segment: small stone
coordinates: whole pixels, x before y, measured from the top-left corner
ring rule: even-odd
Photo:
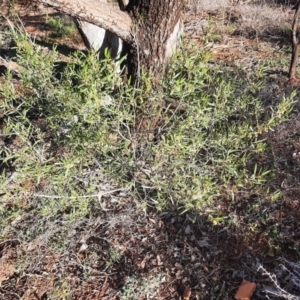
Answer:
[[[236,294],[235,295],[235,299],[238,300],[250,300],[256,288],[256,283],[248,282],[250,281],[243,280],[243,281],[238,290]]]

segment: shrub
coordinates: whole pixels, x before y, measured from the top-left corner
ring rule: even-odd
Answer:
[[[248,74],[241,70],[209,63],[210,55],[195,48],[182,49],[170,63],[168,73],[163,79],[159,90],[151,90],[147,75],[142,78],[143,86],[138,89],[124,82],[116,64],[108,57],[100,61],[96,53],[85,54],[78,52],[68,59],[68,63],[62,62],[55,49],[48,51],[34,44],[28,37],[17,32],[12,32],[17,52],[16,61],[21,68],[17,79],[10,71],[4,76],[0,91],[1,99],[0,108],[4,139],[1,154],[2,159],[0,184],[4,192],[4,200],[0,205],[0,211],[5,222],[31,207],[40,215],[61,214],[70,219],[89,214],[91,202],[100,197],[103,191],[124,188],[150,205],[155,205],[158,209],[177,208],[182,210],[201,209],[214,205],[222,197],[234,199],[235,194],[242,190],[249,190],[257,194],[267,192],[263,185],[269,170],[264,170],[252,162],[253,157],[265,150],[266,146],[260,135],[283,120],[292,107],[292,97],[284,99],[268,118],[258,96],[263,83],[261,70]],[[142,122],[148,124],[141,129]]]
[[[63,17],[59,16],[57,16],[51,17],[47,16],[46,23],[48,25],[52,32],[52,37],[57,37],[70,36],[74,34],[77,30],[75,23],[72,21],[66,22]]]

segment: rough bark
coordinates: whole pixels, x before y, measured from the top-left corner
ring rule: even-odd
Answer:
[[[127,6],[123,7],[124,11],[117,7],[106,3],[102,3],[98,0],[36,0],[54,7],[81,20],[97,25],[119,36],[126,43],[125,50],[127,55],[128,73],[134,77],[134,81],[139,78],[140,71],[143,69],[153,74],[154,82],[159,78],[159,73],[166,67],[167,59],[175,49],[182,31],[183,25],[180,17],[183,4],[183,0],[130,0]]]
[[[296,70],[298,58],[299,52],[299,45],[297,44],[298,45],[293,45],[291,61],[289,73],[289,78],[291,79],[295,78],[296,74]]]
[[[132,20],[128,14],[113,6],[106,3],[101,2],[97,0],[87,0],[89,1],[81,0],[36,0],[39,2],[46,4],[55,8],[65,13],[75,17],[82,20],[86,21],[99,26],[116,34],[123,40],[130,43],[132,40],[131,32]]]
[[[127,6],[127,10],[132,18],[136,20],[136,25],[133,34],[134,43],[137,48],[132,48],[129,56],[131,71],[130,73],[133,74],[139,71],[141,67],[153,74],[154,76],[165,67],[167,59],[176,48],[178,37],[181,33],[183,26],[180,16],[183,4],[182,0],[131,0]]]
[[[300,47],[300,43],[298,40],[297,35],[297,31],[298,19],[300,12],[300,1],[298,1],[294,8],[296,10],[295,13],[293,20],[292,27],[292,54],[289,72],[289,78],[292,79],[294,78],[296,74],[296,70],[298,58]]]

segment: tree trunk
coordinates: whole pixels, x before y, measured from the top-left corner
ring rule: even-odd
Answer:
[[[299,53],[299,49],[300,45],[296,44],[295,46],[293,43],[292,49],[291,64],[290,62],[289,77],[290,79],[294,79],[296,75],[296,70],[298,58]]]
[[[183,3],[182,0],[131,0],[126,8],[132,19],[134,19],[136,25],[133,30],[133,37],[134,43],[130,45],[130,50],[128,54],[129,66],[129,74],[135,74],[139,77],[140,70],[143,69],[151,73],[154,77],[155,82],[159,77],[159,73],[164,70],[168,59],[176,49],[180,35],[181,35],[183,28],[181,17],[181,12]]]
[[[115,6],[95,0],[36,0],[52,6],[65,13],[73,16],[81,20],[94,24],[112,32],[118,36],[125,42],[126,46],[127,61],[129,74],[133,76],[135,80],[138,80],[141,70],[148,71],[153,76],[154,82],[157,82],[159,75],[165,68],[167,60],[176,49],[178,41],[183,29],[181,18],[181,12],[183,4],[183,0],[130,0],[124,11]]]
[[[296,70],[299,52],[299,49],[300,45],[297,37],[297,33],[298,19],[300,12],[300,0],[299,0],[295,6],[294,5],[295,13],[292,25],[292,54],[289,72],[289,78],[292,79],[296,76]]]

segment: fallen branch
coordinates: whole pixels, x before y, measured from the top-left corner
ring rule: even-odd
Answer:
[[[96,0],[83,1],[81,0],[38,0],[36,1],[53,7],[58,10],[77,18],[83,20],[101,27],[109,31],[113,32],[123,40],[127,42],[132,42],[132,21],[129,14],[110,4]]]

